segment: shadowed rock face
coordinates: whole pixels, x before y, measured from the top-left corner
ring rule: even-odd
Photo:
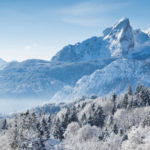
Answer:
[[[147,31],[146,29],[146,33],[150,36],[150,27]]]
[[[105,39],[109,41],[110,45],[109,47],[111,52],[111,56],[116,57],[118,57],[126,55],[132,50],[134,49],[134,39],[133,30],[130,24],[129,20],[130,19],[125,18],[121,19],[118,23],[113,26],[109,32],[105,37]]]

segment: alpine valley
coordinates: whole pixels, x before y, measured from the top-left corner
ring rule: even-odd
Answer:
[[[105,29],[102,34],[98,37],[93,37],[86,40],[80,43],[73,45],[69,45],[65,47],[56,54],[50,61],[38,60],[34,59],[21,62],[14,61],[8,63],[0,59],[0,98],[9,98],[13,99],[17,98],[30,99],[42,99],[58,101],[63,101],[70,100],[70,97],[74,98],[82,96],[89,96],[94,95],[103,96],[108,95],[112,93],[123,93],[130,85],[133,89],[140,84],[150,87],[150,37],[149,30],[145,31],[138,29],[133,29],[130,23],[128,18],[124,18],[120,20],[113,26]]]
[[[0,58],[0,98],[4,99],[6,106],[5,108],[9,110],[12,105],[9,100],[17,99],[17,107],[19,108],[19,101],[23,101],[23,106],[32,99],[34,100],[33,107],[21,112],[10,114],[0,114],[0,150],[150,150],[150,34],[149,30],[143,31],[139,29],[133,29],[128,18],[123,18],[117,22],[114,26],[105,29],[100,37],[93,37],[75,45],[70,45],[65,47],[61,50],[49,61],[33,59],[20,62],[6,62]],[[47,104],[37,106],[35,103],[39,99],[49,100]]]

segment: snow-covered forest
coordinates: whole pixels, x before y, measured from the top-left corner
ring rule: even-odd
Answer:
[[[60,1],[55,0],[0,0],[0,104],[0,150],[150,150],[150,21],[148,17],[150,14],[150,0],[141,1],[137,0],[67,0]]]
[[[40,108],[30,110],[4,118],[0,119],[0,150],[149,150],[150,146],[150,89],[140,85],[133,92],[130,86],[125,93],[119,95],[115,94],[115,93],[108,97],[98,97],[94,95],[90,97],[82,97],[76,101],[71,103],[65,104],[61,104],[57,106],[53,105],[46,105]]]

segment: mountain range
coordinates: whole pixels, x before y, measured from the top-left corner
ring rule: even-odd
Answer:
[[[71,99],[69,97],[75,98],[81,96],[89,96],[94,95],[103,96],[114,93],[122,93],[130,86],[134,89],[139,83],[150,87],[150,30],[143,31],[139,29],[133,29],[128,18],[123,18],[111,27],[106,28],[103,32],[100,37],[93,37],[86,40],[80,43],[73,45],[69,45],[65,47],[61,50],[49,61],[40,60],[34,59],[21,62],[14,61],[12,62],[4,62],[0,60],[0,98],[32,98],[39,99],[37,98],[49,99],[57,101],[62,101]]]

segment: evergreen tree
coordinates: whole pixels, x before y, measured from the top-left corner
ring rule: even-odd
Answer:
[[[140,92],[143,86],[142,85],[138,85],[136,88],[136,90],[135,94],[141,93]]]
[[[150,105],[150,96],[147,88],[143,87],[142,87],[140,92],[140,96],[142,100],[142,104],[140,105],[145,106]]]
[[[61,127],[61,123],[59,119],[58,119],[55,121],[54,132],[53,134],[56,139],[60,139],[60,140],[64,139],[63,132],[64,134],[64,130],[62,126]]]
[[[94,125],[99,127],[103,127],[105,118],[105,116],[103,112],[103,110],[101,106],[98,106],[98,107],[95,111],[92,116],[89,117],[87,123],[89,123],[92,127]]]
[[[44,140],[48,140],[50,137],[49,129],[48,124],[44,118],[42,120],[41,127],[43,131],[43,136]]]
[[[112,101],[114,105],[112,111],[113,116],[116,111],[117,109],[116,98],[117,100],[117,95],[114,93],[112,96]]]
[[[125,94],[123,100],[123,108],[127,108],[129,103],[128,100],[128,94]]]
[[[48,123],[49,136],[51,136],[51,132],[53,120],[52,121],[52,116],[51,114],[48,118],[47,124]]]
[[[117,96],[116,93],[113,93],[112,98],[112,100],[115,104]]]
[[[115,124],[113,128],[113,132],[116,134],[118,134],[118,128],[116,124]]]
[[[104,125],[105,116],[103,110],[101,106],[98,106],[98,107],[94,114],[94,124],[99,127],[103,127]]]
[[[108,125],[111,126],[113,125],[114,121],[114,119],[112,115],[108,118]]]
[[[132,87],[130,86],[129,85],[128,91],[128,95],[133,95]]]
[[[36,124],[36,129],[37,137],[35,141],[34,140],[32,144],[35,149],[36,150],[46,150],[45,143],[44,145],[45,140],[43,138],[44,133],[42,129],[41,128],[41,124],[39,123]]]
[[[91,126],[95,125],[94,118],[95,117],[90,116],[88,119],[87,123],[91,125]]]
[[[144,120],[142,124],[143,127],[148,126],[146,127],[150,126],[150,113]]]
[[[3,124],[1,129],[4,130],[6,130],[8,128],[7,124],[7,120],[5,119],[4,118]]]
[[[20,123],[21,121],[20,125],[19,129],[20,127],[19,137],[20,141],[20,145],[19,148],[25,150],[27,149],[28,145],[28,140],[25,134],[24,133],[24,132],[26,129],[24,125],[25,119],[24,121],[24,117],[23,116],[21,120]],[[29,132],[28,130],[27,132]]]
[[[78,120],[76,109],[76,107],[74,105],[70,112],[69,121],[70,122],[77,122]]]
[[[12,136],[11,134],[12,138],[12,141],[10,141],[10,145],[12,149],[13,150],[17,150],[19,146],[17,145],[19,144],[18,139],[18,128],[17,117],[15,117],[14,122],[14,126],[12,132]]]
[[[91,104],[93,105],[91,106],[92,108],[93,113],[95,110],[95,104]]]
[[[84,113],[81,119],[82,124],[85,125],[87,122],[87,118],[85,113]]]

